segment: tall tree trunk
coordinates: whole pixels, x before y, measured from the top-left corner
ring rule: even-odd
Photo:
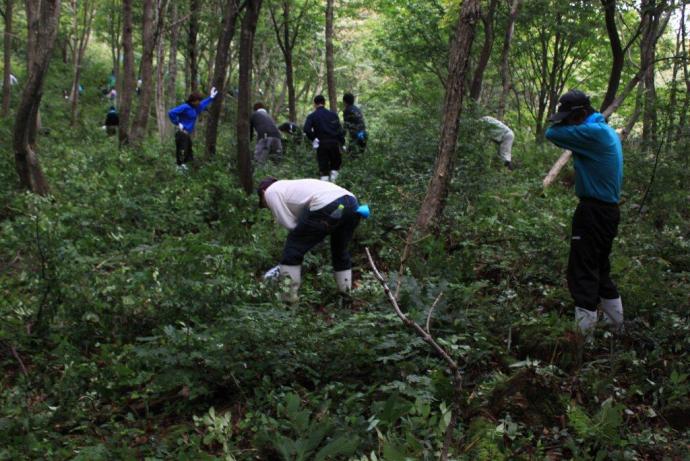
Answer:
[[[624,51],[622,47],[615,20],[616,10],[616,0],[601,0],[604,8],[605,16],[605,22],[612,54],[612,61],[610,74],[608,84],[607,91],[601,105],[601,110],[607,108],[616,97],[616,93],[620,84],[620,80],[624,64]]]
[[[219,122],[225,95],[225,83],[229,59],[229,50],[232,39],[234,35],[239,6],[237,0],[227,0],[224,12],[222,30],[218,40],[212,82],[212,86],[218,90],[218,95],[209,108],[209,115],[206,130],[206,151],[208,157],[213,157],[216,152],[216,146]]]
[[[165,84],[165,42],[161,34],[156,47],[156,82],[155,107],[157,126],[160,139],[163,141],[168,133],[168,129],[171,125],[168,121],[166,107]]]
[[[133,0],[123,0],[123,21],[122,44],[124,59],[122,74],[122,81],[119,94],[120,101],[119,106],[119,115],[120,119],[119,128],[119,142],[121,146],[129,144],[129,130],[132,101],[136,81],[135,72],[134,55],[132,34],[133,26],[133,17],[132,4]]]
[[[40,53],[39,44],[41,29],[41,0],[26,0],[26,13],[28,30],[27,31],[27,69],[32,69],[36,60]],[[38,104],[34,107],[32,107],[27,137],[29,146],[35,146],[39,129],[41,124],[39,108],[40,104]]]
[[[3,61],[4,65],[3,74],[2,114],[3,117],[9,116],[11,88],[11,65],[12,43],[13,6],[13,0],[5,0],[5,15],[4,44],[4,52]]]
[[[510,49],[511,47],[515,24],[520,4],[520,0],[513,0],[510,4],[510,10],[507,27],[506,27],[501,55],[501,59],[500,70],[502,86],[497,111],[497,118],[503,119],[505,112],[506,100],[511,86],[511,82],[509,64]]]
[[[493,23],[498,0],[490,0],[489,7],[485,14],[482,15],[482,20],[484,27],[484,41],[472,82],[470,90],[470,96],[472,100],[479,102],[480,98],[485,70],[488,64],[493,46],[494,38]]]
[[[95,5],[92,0],[82,0],[82,10],[83,16],[82,18],[81,31],[79,27],[79,6],[77,0],[71,0],[73,19],[73,42],[72,47],[73,57],[72,61],[73,67],[73,76],[71,92],[71,126],[75,126],[77,118],[77,111],[78,107],[81,67],[87,46],[90,38],[92,23],[95,12]]]
[[[241,185],[247,194],[251,194],[253,187],[252,168],[249,147],[249,121],[250,115],[251,81],[253,46],[257,22],[262,0],[247,0],[246,11],[242,22],[239,52],[239,85],[238,106],[236,127],[238,172]]]
[[[198,46],[197,42],[199,22],[199,15],[201,4],[200,0],[190,0],[190,15],[187,46],[187,65],[189,69],[189,80],[187,83],[188,92],[198,92]]]
[[[688,111],[690,107],[690,72],[688,68],[687,32],[686,27],[686,22],[685,3],[683,3],[681,9],[680,28],[682,52],[682,70],[685,87],[684,101],[679,116],[679,121],[676,136],[678,140],[688,133],[687,120]]]
[[[334,63],[333,31],[334,27],[334,0],[327,0],[326,13],[325,39],[326,47],[326,65],[329,105],[331,110],[337,112],[337,96]]]
[[[643,78],[644,92],[643,124],[642,137],[643,144],[647,146],[656,141],[657,122],[656,107],[656,92],[654,75],[656,67],[654,63],[656,56],[656,38],[659,21],[659,14],[660,6],[657,5],[657,0],[643,0],[641,6],[642,21],[644,25],[640,46],[641,60],[641,68],[646,68]]]
[[[39,0],[27,0],[27,10],[32,9],[37,12],[36,19],[37,34],[33,43],[31,66],[28,70],[28,77],[22,93],[21,100],[17,108],[13,134],[13,145],[15,157],[15,165],[22,187],[41,195],[46,195],[49,191],[48,183],[43,173],[36,153],[30,142],[29,136],[41,101],[44,81],[49,65],[53,47],[55,43],[58,29],[60,10],[60,0],[44,0],[39,4]]]
[[[172,26],[170,32],[170,46],[168,62],[168,76],[166,92],[167,100],[167,106],[171,107],[175,105],[176,99],[177,65],[177,56],[179,36],[178,13],[176,1],[171,1],[171,22]]]
[[[480,0],[465,0],[462,5],[460,13],[456,24],[454,37],[449,50],[449,71],[442,113],[443,118],[437,158],[431,180],[417,217],[414,229],[410,231],[409,243],[414,234],[421,235],[427,234],[431,228],[436,226],[443,212],[450,182],[452,177],[459,124],[459,120],[462,108],[465,76],[474,35],[476,23],[480,15]]]
[[[143,47],[141,59],[141,77],[142,83],[139,98],[139,104],[138,108],[131,131],[130,142],[134,144],[138,144],[142,142],[146,134],[148,123],[150,116],[150,105],[154,91],[153,72],[153,57],[159,34],[164,22],[167,0],[160,0],[158,5],[154,6],[154,0],[144,0],[144,9],[142,33],[143,39]]]

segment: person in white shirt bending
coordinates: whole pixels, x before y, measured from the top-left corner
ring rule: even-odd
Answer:
[[[348,247],[361,216],[368,217],[368,207],[359,205],[356,197],[349,191],[330,182],[313,179],[281,180],[270,177],[261,181],[257,191],[259,198],[259,206],[269,208],[277,221],[290,231],[286,240],[280,265],[266,273],[265,278],[280,276],[291,278],[288,302],[298,301],[298,290],[301,283],[301,266],[305,254],[330,234],[332,264],[336,281],[339,291],[347,293],[351,290],[352,282],[351,259]]]
[[[492,140],[499,145],[499,154],[503,161],[505,166],[510,170],[513,170],[512,155],[512,147],[514,140],[514,132],[506,125],[497,119],[490,116],[485,116],[480,118],[489,128],[489,134]]]

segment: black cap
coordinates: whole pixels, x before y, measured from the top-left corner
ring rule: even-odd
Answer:
[[[272,185],[274,183],[278,181],[278,179],[274,177],[265,177],[259,184],[258,189],[257,187],[257,192],[259,199],[259,200],[258,204],[261,209],[263,207],[262,202],[262,198],[264,193],[266,189]]]
[[[549,121],[554,122],[559,122],[565,119],[576,110],[580,109],[591,110],[592,108],[590,99],[584,92],[577,90],[570,90],[559,97],[559,103],[557,107],[557,112],[549,117]]]

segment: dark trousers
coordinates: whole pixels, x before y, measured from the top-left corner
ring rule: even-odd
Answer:
[[[360,139],[356,137],[351,137],[348,147],[348,151],[351,156],[355,157],[365,152],[367,143],[366,137],[365,139]]]
[[[334,271],[348,270],[352,267],[351,259],[348,249],[348,245],[359,222],[360,218],[356,211],[358,204],[357,200],[351,196],[343,196],[321,209],[313,211],[306,210],[300,218],[296,228],[289,233],[284,248],[281,264],[288,265],[301,265],[305,254],[316,245],[324,240],[326,236],[330,234],[330,242],[332,262]],[[339,208],[340,204],[344,208]]]
[[[178,130],[175,135],[176,155],[176,159],[177,165],[181,165],[185,163],[191,162],[194,160],[193,156],[192,141],[190,136],[188,133]]]
[[[573,217],[571,242],[567,273],[568,286],[576,306],[590,310],[596,310],[600,298],[611,299],[618,298],[619,294],[616,286],[610,277],[610,264],[609,257],[620,219],[620,212],[617,204],[610,204],[593,199],[582,199],[576,209]]]
[[[342,157],[340,151],[340,146],[337,141],[332,141],[321,141],[317,150],[317,160],[320,174],[323,176],[328,176],[332,170],[339,171],[342,161]]]

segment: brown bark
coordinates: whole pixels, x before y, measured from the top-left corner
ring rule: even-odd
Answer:
[[[3,76],[2,112],[3,117],[8,116],[10,107],[11,84],[10,80],[11,70],[12,38],[13,12],[13,0],[5,0],[5,15],[4,20],[5,24],[4,37],[4,52],[3,61],[4,65]]]
[[[132,100],[136,81],[135,77],[134,56],[132,33],[133,25],[133,17],[132,4],[133,0],[123,0],[123,21],[122,44],[124,59],[119,96],[119,140],[120,146],[129,144],[129,121],[131,113]]]
[[[71,126],[75,126],[77,118],[77,114],[79,95],[79,88],[82,63],[89,40],[95,13],[95,3],[90,0],[82,0],[81,5],[81,9],[77,0],[71,0],[71,11],[73,15],[72,26],[72,55],[73,75],[70,98],[71,104],[71,115],[70,122]],[[80,8],[82,15],[80,19],[80,16]]]
[[[615,19],[616,9],[616,0],[601,0],[605,14],[605,22],[612,54],[612,58],[611,69],[608,84],[607,91],[602,102],[600,110],[603,110],[611,104],[615,98],[618,88],[620,84],[620,80],[624,64],[624,51],[619,36]]]
[[[296,96],[294,79],[293,51],[297,40],[302,23],[302,19],[310,4],[309,0],[305,1],[300,12],[295,20],[291,20],[290,8],[291,0],[282,0],[282,23],[278,23],[274,12],[272,8],[270,10],[270,16],[279,46],[283,55],[285,63],[286,83],[288,98],[288,102],[289,120],[293,122],[297,120],[296,107]],[[290,25],[294,21],[294,26],[291,32]],[[273,113],[279,113],[276,107]]]
[[[502,88],[498,103],[497,116],[499,119],[503,119],[505,112],[505,108],[507,96],[510,90],[511,82],[509,64],[510,49],[511,47],[515,24],[519,10],[520,0],[513,0],[510,4],[510,11],[502,48],[500,69]]]
[[[456,24],[454,37],[449,50],[449,71],[442,113],[443,118],[437,158],[434,166],[434,170],[426,194],[419,211],[414,228],[410,231],[409,242],[415,232],[419,235],[427,234],[431,228],[436,226],[443,212],[453,171],[459,123],[463,99],[465,75],[475,31],[475,26],[480,14],[480,0],[465,0],[462,5],[459,17]]]
[[[49,191],[48,183],[41,169],[37,154],[30,143],[31,125],[34,124],[42,96],[44,80],[49,66],[52,50],[55,43],[58,29],[60,10],[60,0],[43,0],[39,6],[39,0],[27,0],[27,10],[33,10],[37,14],[31,19],[36,21],[28,27],[36,26],[36,33],[31,56],[31,65],[28,70],[28,77],[17,109],[13,133],[13,146],[15,157],[15,164],[21,186],[37,194],[46,195]]]
[[[41,0],[26,0],[25,4],[26,6],[27,28],[27,69],[32,69],[37,58],[41,50],[39,48],[39,41],[41,29]],[[27,138],[30,146],[35,146],[38,132],[40,128],[40,123],[39,104],[31,109],[31,118],[29,124]]]
[[[229,63],[229,48],[234,35],[239,8],[239,2],[236,0],[227,0],[223,17],[222,31],[218,39],[212,82],[212,86],[218,90],[218,95],[209,107],[209,115],[208,122],[206,126],[206,151],[208,157],[213,157],[216,152],[216,146],[218,130],[224,97],[226,92],[225,87],[226,76]]]
[[[326,13],[325,39],[326,49],[326,64],[327,80],[329,104],[331,110],[338,113],[337,102],[337,98],[336,83],[334,63],[334,48],[333,44],[334,28],[334,0],[327,0]]]
[[[176,99],[177,66],[177,56],[179,36],[177,1],[173,1],[171,4],[171,22],[172,26],[170,32],[170,45],[168,63],[168,77],[166,90],[167,106],[172,107],[175,103]]]
[[[690,72],[688,68],[688,61],[687,38],[685,4],[683,3],[681,10],[680,30],[681,36],[682,62],[682,68],[683,78],[685,85],[685,92],[684,101],[679,116],[679,121],[676,136],[679,140],[688,132],[687,122],[687,117],[690,106]]]
[[[154,0],[144,0],[144,8],[142,34],[143,38],[143,47],[140,66],[142,83],[139,98],[139,104],[130,135],[130,142],[134,144],[138,144],[142,142],[146,134],[148,123],[150,116],[150,105],[154,91],[153,78],[153,57],[156,46],[163,24],[165,16],[165,11],[168,0],[160,0],[157,5],[154,5]]]
[[[239,52],[239,88],[237,118],[236,126],[238,174],[241,185],[247,194],[251,194],[253,190],[252,168],[249,147],[249,129],[251,86],[251,75],[253,60],[253,48],[255,32],[262,1],[258,0],[247,0],[245,15],[242,22]]]
[[[190,0],[190,15],[188,35],[187,46],[187,64],[189,71],[189,80],[187,83],[188,92],[198,92],[198,46],[197,41],[198,37],[199,15],[201,4],[200,0]]]
[[[171,125],[167,120],[165,88],[165,42],[161,35],[156,46],[156,80],[155,103],[155,109],[158,133],[161,140],[165,139]]]
[[[493,46],[494,38],[493,23],[498,0],[490,0],[489,7],[486,12],[482,16],[482,22],[484,26],[484,40],[482,48],[475,71],[470,90],[470,98],[478,103],[481,95],[483,81],[485,70],[488,64]]]

